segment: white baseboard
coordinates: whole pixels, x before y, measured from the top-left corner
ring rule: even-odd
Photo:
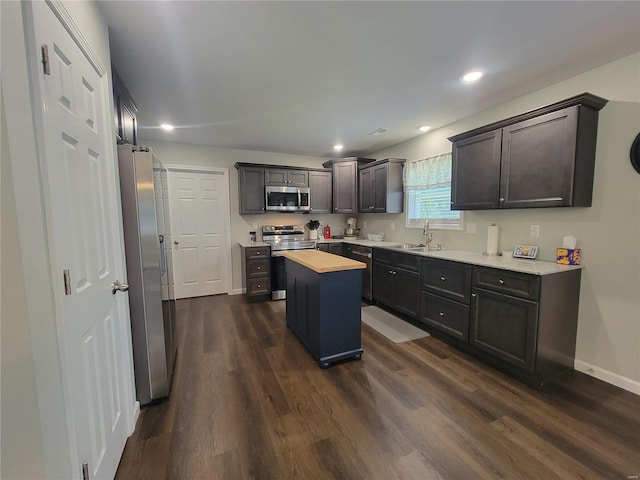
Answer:
[[[229,291],[229,295],[238,295],[243,294],[247,291],[245,289],[241,288],[239,289],[232,289],[230,293]]]
[[[640,395],[640,382],[631,379],[587,363],[579,360],[574,360],[574,368],[576,370],[618,387],[638,395]]]

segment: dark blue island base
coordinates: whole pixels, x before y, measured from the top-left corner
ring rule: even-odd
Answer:
[[[290,258],[286,258],[285,270],[287,275],[286,316],[287,325],[296,335],[318,363],[321,368],[326,368],[335,362],[351,358],[360,359],[363,354],[361,342],[361,268],[357,266],[353,269],[323,272],[319,272],[305,266]],[[318,254],[336,257],[327,253],[313,251]],[[347,261],[353,261],[337,257]]]

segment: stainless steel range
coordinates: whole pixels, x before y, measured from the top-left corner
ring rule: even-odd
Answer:
[[[272,276],[272,299],[277,300],[286,298],[286,283],[285,260],[282,256],[283,252],[292,250],[315,249],[315,241],[304,239],[304,225],[266,225],[262,227],[262,241],[270,244],[272,260],[271,268]]]

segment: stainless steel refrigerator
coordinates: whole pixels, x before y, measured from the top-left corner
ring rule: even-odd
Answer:
[[[137,400],[143,405],[169,395],[176,352],[175,323],[175,297],[173,293],[173,278],[171,266],[171,242],[167,181],[167,170],[149,148],[126,144],[118,146],[119,169],[130,309]]]

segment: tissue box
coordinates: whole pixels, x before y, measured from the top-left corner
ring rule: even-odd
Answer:
[[[557,264],[574,265],[581,265],[581,250],[579,249],[557,248],[556,262]]]

